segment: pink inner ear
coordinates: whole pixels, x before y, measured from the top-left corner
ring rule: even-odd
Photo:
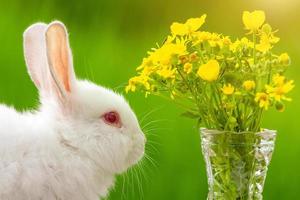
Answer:
[[[47,35],[48,59],[50,67],[52,67],[54,74],[60,83],[61,84],[63,84],[64,88],[67,92],[71,92],[70,81],[70,71],[69,54],[69,50],[67,44],[66,32],[62,26],[58,24],[55,24],[48,28]]]
[[[66,91],[71,92],[70,85],[69,70],[68,51],[68,47],[67,49],[65,38],[61,37],[62,38],[55,38],[56,40],[57,41],[53,44],[57,45],[57,48],[55,48],[53,53],[54,55],[54,60],[53,66],[56,73],[59,77],[59,80],[62,81]]]

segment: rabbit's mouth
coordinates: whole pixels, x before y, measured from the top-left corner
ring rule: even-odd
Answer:
[[[129,152],[127,156],[126,161],[127,168],[128,168],[136,164],[143,158],[145,151],[145,143],[146,141],[144,135],[142,135],[140,141],[138,142],[134,145],[133,146]]]
[[[138,148],[133,151],[132,151],[131,155],[129,155],[128,159],[128,163],[130,166],[133,165],[137,164],[143,157],[144,155],[144,147],[140,147]]]

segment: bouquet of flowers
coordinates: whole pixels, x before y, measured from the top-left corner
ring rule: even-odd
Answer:
[[[279,38],[275,36],[275,32],[269,24],[265,23],[265,15],[263,11],[243,12],[243,20],[246,31],[246,36],[239,39],[232,40],[230,36],[199,30],[205,22],[206,14],[198,18],[190,18],[184,23],[173,23],[170,28],[171,33],[162,45],[152,49],[137,69],[138,75],[130,79],[126,91],[142,90],[147,94],[153,94],[172,99],[186,110],[183,115],[197,119],[199,123],[210,129],[237,131],[259,131],[263,112],[270,107],[274,107],[281,112],[285,109],[284,101],[290,101],[286,94],[292,90],[294,86],[293,81],[286,78],[284,74],[290,64],[290,59],[287,53],[276,54],[272,51],[275,44],[279,42]]]
[[[197,120],[199,126],[207,127],[201,130],[202,150],[206,162],[209,187],[208,199],[232,200],[253,199],[262,199],[262,192],[267,170],[273,151],[276,132],[261,128],[262,116],[265,110],[274,107],[280,112],[285,110],[285,102],[292,101],[287,95],[294,87],[294,82],[283,76],[290,64],[290,56],[285,52],[278,54],[274,53],[273,49],[280,39],[275,35],[276,31],[269,24],[265,23],[265,13],[261,11],[248,12],[244,11],[242,18],[245,29],[245,36],[237,39],[218,33],[205,31],[201,29],[206,19],[206,15],[196,18],[190,18],[184,23],[175,22],[170,26],[171,32],[162,45],[158,45],[150,50],[137,70],[137,75],[131,78],[126,88],[126,92],[144,91],[146,96],[150,94],[158,95],[175,102],[185,110],[183,115]]]

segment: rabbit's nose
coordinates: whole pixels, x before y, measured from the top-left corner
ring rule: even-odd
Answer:
[[[140,136],[143,143],[145,144],[147,141],[146,135],[141,131],[140,130],[139,136]]]

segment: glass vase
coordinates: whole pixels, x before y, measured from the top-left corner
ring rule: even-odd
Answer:
[[[207,200],[262,200],[264,184],[274,148],[276,136],[276,131],[264,129],[262,132],[235,132],[211,130],[203,128],[200,129],[202,151],[206,164],[206,169],[207,173],[209,190]]]

